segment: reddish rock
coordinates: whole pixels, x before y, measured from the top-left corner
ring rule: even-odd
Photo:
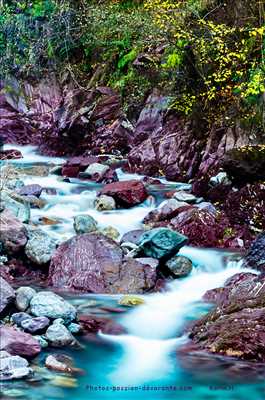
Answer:
[[[52,258],[49,270],[49,285],[59,288],[97,293],[141,293],[151,288],[155,284],[156,272],[149,266],[145,266],[134,260],[123,260],[123,256],[122,251],[116,242],[99,233],[90,233],[76,236],[61,244],[57,249]]]
[[[129,181],[125,181],[108,184],[101,190],[100,194],[110,196],[114,198],[117,204],[123,207],[131,207],[141,203],[148,197],[148,194],[143,183],[140,181],[134,180]]]
[[[223,293],[219,292],[217,299],[217,306],[205,316],[194,324],[191,330],[190,336],[198,348],[206,351],[249,360],[265,362],[265,278],[264,274],[257,276],[253,274],[238,274],[226,283]]]
[[[22,153],[19,150],[11,149],[10,150],[6,150],[0,151],[0,160],[18,159],[24,158],[23,157]]]
[[[63,165],[62,170],[62,176],[67,177],[78,177],[79,173],[84,171],[89,165],[93,163],[98,162],[98,157],[94,156],[80,156],[78,157],[73,157],[71,158]]]
[[[11,254],[16,253],[25,247],[27,240],[27,235],[26,230],[22,222],[15,217],[7,208],[0,213],[0,239],[4,246],[7,252]]]
[[[2,326],[0,329],[0,338],[1,336],[0,345],[0,351],[4,350],[13,355],[18,355],[27,358],[31,358],[37,356],[41,352],[41,348],[39,342],[31,335],[18,330],[12,327],[6,326]]]
[[[79,322],[82,327],[82,330],[86,333],[91,333],[95,334],[99,332],[100,331],[105,334],[115,334],[113,335],[126,333],[126,332],[125,328],[121,325],[108,318],[101,318],[90,315],[83,315],[79,316]]]

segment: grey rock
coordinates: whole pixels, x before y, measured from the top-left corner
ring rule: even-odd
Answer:
[[[31,301],[30,304],[31,313],[36,316],[45,316],[52,319],[61,318],[66,322],[72,322],[76,317],[76,308],[66,301],[61,297],[49,291],[41,291],[34,296]]]
[[[56,240],[50,237],[47,233],[39,229],[31,232],[31,236],[27,243],[25,247],[25,252],[28,258],[34,263],[40,265],[45,265],[50,261],[53,254],[56,249],[57,244]]]
[[[19,179],[13,178],[14,179],[9,179],[6,183],[6,187],[12,191],[15,190],[22,188],[24,186],[24,182],[23,181]]]
[[[4,280],[1,276],[0,278],[0,315],[1,315],[6,311],[7,307],[13,303],[15,299],[15,293],[13,289],[6,280]]]
[[[197,199],[195,198],[197,197],[192,194],[188,193],[184,191],[176,191],[178,192],[174,193],[174,198],[179,201],[181,202],[185,202],[191,204],[191,203],[195,203]]]
[[[21,325],[21,326],[24,330],[25,331],[32,334],[36,334],[44,332],[48,327],[50,323],[50,320],[46,317],[34,317],[36,318],[24,319],[22,320]]]
[[[9,380],[26,378],[28,376],[32,373],[32,371],[29,367],[29,364],[27,360],[21,357],[16,355],[12,355],[5,351],[1,351],[0,354],[0,380]]]
[[[216,186],[221,184],[226,185],[230,185],[232,183],[229,178],[226,172],[220,172],[215,176],[211,177],[210,182],[210,183],[212,186]]]
[[[110,169],[109,166],[107,166],[103,164],[97,163],[92,163],[94,164],[90,164],[85,171],[86,174],[93,178],[94,177],[100,178],[104,176],[109,169]]]
[[[21,287],[16,290],[16,298],[15,302],[16,308],[20,311],[25,311],[29,306],[31,300],[36,293],[37,293],[33,288],[29,287]]]
[[[19,190],[19,194],[23,196],[34,196],[38,197],[41,195],[42,191],[43,190],[41,186],[37,184],[29,184],[24,186]]]
[[[142,229],[136,229],[138,230],[133,230],[128,232],[123,235],[120,242],[123,243],[128,243],[137,244],[140,238],[145,231]]]
[[[78,234],[89,233],[97,230],[97,222],[92,216],[88,215],[79,215],[74,217],[74,228],[76,233]]]
[[[21,199],[20,198],[21,202],[16,199],[12,198],[10,194],[8,194],[5,190],[1,190],[0,198],[0,202],[1,206],[2,207],[11,211],[15,217],[19,219],[22,222],[29,222],[30,218],[30,208],[29,204]]]
[[[74,344],[75,340],[71,333],[64,325],[58,323],[54,323],[56,324],[52,324],[47,330],[46,333],[46,337],[50,345],[54,347],[63,347]]]
[[[29,314],[24,312],[20,312],[18,313],[14,313],[11,318],[11,319],[16,325],[20,327],[22,323],[24,320],[28,320],[32,318],[33,317]]]
[[[171,258],[171,259],[167,261],[166,265],[170,270],[175,278],[179,278],[188,276],[191,273],[192,269],[192,262],[187,258],[183,256],[176,256]]]
[[[111,197],[106,195],[102,195],[95,199],[95,208],[99,211],[108,211],[116,209],[116,205],[115,200]]]

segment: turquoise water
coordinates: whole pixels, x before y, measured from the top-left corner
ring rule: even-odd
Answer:
[[[160,379],[153,379],[138,384],[126,384],[122,381],[113,383],[112,376],[114,371],[119,369],[124,357],[124,352],[120,346],[107,343],[98,343],[82,340],[85,349],[74,351],[63,351],[64,354],[69,354],[74,358],[76,366],[84,370],[84,375],[76,376],[76,388],[64,388],[54,385],[54,378],[60,374],[48,371],[44,381],[31,383],[20,381],[3,384],[2,389],[3,393],[11,394],[30,400],[42,400],[46,399],[53,400],[62,399],[71,400],[75,399],[82,400],[88,399],[95,400],[118,398],[123,400],[140,399],[171,399],[175,398],[196,400],[213,399],[243,400],[251,398],[255,400],[263,399],[265,395],[264,368],[254,371],[255,365],[250,363],[244,363],[236,360],[226,359],[219,357],[207,357],[203,355],[177,355],[175,351],[171,353],[169,359],[170,371]],[[36,362],[42,366],[47,354],[43,353]]]

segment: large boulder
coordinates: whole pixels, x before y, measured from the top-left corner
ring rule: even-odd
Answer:
[[[15,298],[15,293],[12,287],[1,277],[0,278],[0,315],[2,315],[5,311],[8,306],[14,302]]]
[[[66,322],[70,322],[76,318],[76,308],[66,301],[60,296],[52,292],[48,291],[42,291],[34,295],[30,302],[30,308],[31,312],[34,316],[41,317],[47,317],[53,319],[62,318]]]
[[[34,263],[40,265],[44,265],[48,263],[51,259],[52,255],[56,249],[57,241],[51,237],[45,232],[39,229],[30,231],[30,237],[25,247],[25,253],[30,260]]]
[[[0,327],[0,338],[1,336],[0,345],[0,349],[8,352],[12,355],[18,355],[26,358],[30,358],[34,357],[40,353],[41,349],[38,341],[34,337],[27,333],[25,333],[12,327],[4,325]]]
[[[59,246],[51,261],[49,273],[49,282],[53,287],[97,293],[115,293],[142,292],[151,288],[154,283],[155,278],[155,274],[150,266],[145,266],[133,260],[123,261],[123,254],[121,249],[116,242],[99,233],[92,233],[76,236]]]
[[[0,213],[0,240],[4,246],[6,251],[11,254],[16,253],[24,248],[27,242],[27,233],[25,228],[22,222],[13,215],[11,211],[6,209]]]
[[[264,362],[265,360],[265,342],[264,338],[265,322],[265,279],[264,274],[258,276],[249,274],[239,274],[227,282],[222,290],[213,293],[217,304],[215,308],[194,324],[189,335],[198,348],[213,353],[250,360]],[[212,296],[208,292],[208,298]]]
[[[109,196],[113,197],[117,204],[122,207],[131,207],[141,203],[148,197],[148,194],[143,183],[140,181],[135,180],[126,181],[116,182],[108,184],[101,190],[100,194]]]
[[[169,257],[177,253],[188,241],[187,237],[179,233],[167,228],[156,228],[151,230],[144,233],[139,239],[138,244],[141,249],[146,256],[155,258],[160,259],[160,258]]]

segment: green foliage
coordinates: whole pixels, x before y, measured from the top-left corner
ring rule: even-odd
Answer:
[[[15,75],[19,77],[37,77],[39,74],[48,69],[56,69],[58,65],[65,61],[63,58],[66,54],[70,54],[77,44],[77,38],[73,29],[75,21],[75,15],[69,4],[64,1],[48,0],[36,0],[30,2],[26,1],[12,2],[0,6],[0,56],[1,60],[0,71],[0,76],[3,77],[11,75]]]

